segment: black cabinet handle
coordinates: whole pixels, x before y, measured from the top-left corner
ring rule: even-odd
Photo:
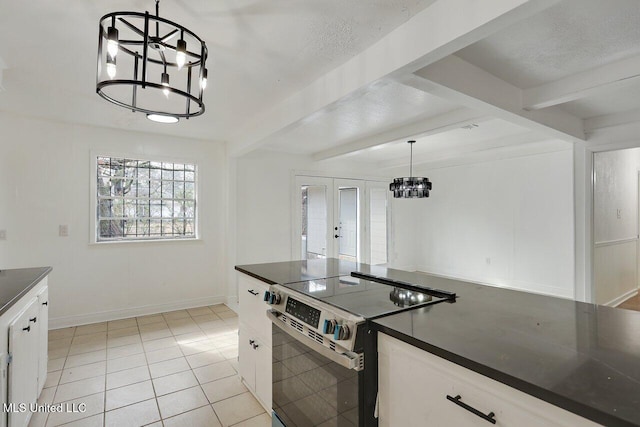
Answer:
[[[249,340],[249,344],[252,345],[255,343],[255,340]]]
[[[36,323],[37,319],[37,317],[32,317],[34,318],[30,318],[29,321],[35,323]]]
[[[252,343],[252,346],[254,350],[258,348],[259,346],[259,345],[254,343],[253,345]]]
[[[30,332],[31,329],[30,326],[26,326],[28,327],[23,328],[23,332],[24,331]]]
[[[44,302],[43,301],[42,305],[47,306],[48,306],[48,301]]]
[[[248,292],[253,295],[256,296],[260,293],[253,291],[255,290],[249,289]]]
[[[447,394],[446,398],[461,407],[483,419],[493,424],[496,424],[495,416],[494,412],[490,412],[489,414],[485,414],[480,411],[461,401],[461,396],[459,395],[453,397]]]
[[[337,238],[341,237],[337,234],[333,236],[335,237],[333,238]]]

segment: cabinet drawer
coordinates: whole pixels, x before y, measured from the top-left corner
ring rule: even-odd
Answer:
[[[495,418],[495,426],[514,427],[542,426],[573,427],[577,426],[592,427],[599,425],[577,415],[434,355],[383,334],[379,334],[378,346],[379,358],[379,396],[380,426],[406,425],[411,426],[490,426],[491,422],[481,416],[482,413],[488,418]],[[479,411],[474,413],[464,405]],[[459,396],[458,403],[452,401]]]
[[[271,346],[271,323],[265,314],[269,307],[263,300],[264,294],[268,289],[269,286],[265,283],[250,277],[243,274],[239,274],[239,313],[240,321],[244,323],[258,333],[260,339],[264,342]]]

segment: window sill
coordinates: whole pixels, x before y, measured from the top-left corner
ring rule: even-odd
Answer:
[[[142,239],[120,240],[98,241],[93,241],[89,242],[89,246],[105,246],[123,244],[157,244],[178,243],[182,244],[189,243],[200,243],[204,240],[201,238],[190,238],[186,239]]]

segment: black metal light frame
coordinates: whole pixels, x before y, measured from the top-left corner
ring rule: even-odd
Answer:
[[[208,51],[205,42],[194,33],[185,27],[159,16],[159,1],[156,0],[156,12],[155,16],[147,12],[113,12],[105,15],[100,19],[97,60],[96,91],[101,97],[119,106],[150,115],[156,115],[187,119],[204,114],[205,108],[203,94],[207,76],[206,62]],[[134,78],[126,79],[111,78],[103,76],[103,67],[110,63],[115,64],[115,58],[110,57],[109,53],[103,54],[103,44],[108,43],[108,37],[112,35],[109,30],[118,23],[124,25],[141,38],[130,40],[118,40],[118,52],[127,54],[134,58],[133,70],[122,70],[131,72]],[[138,88],[148,89],[166,90],[185,99],[185,107],[183,112],[171,111],[162,108],[152,109],[140,107],[137,103]],[[176,62],[170,61],[164,53],[167,50],[176,52],[177,46],[168,42],[178,34],[181,42],[186,34],[199,43],[199,53],[186,49],[186,60],[181,70]],[[147,63],[159,64],[165,70],[161,77],[169,70],[174,81],[178,78],[186,78],[186,92],[168,84],[164,83],[158,78],[158,82],[153,81],[147,73]],[[105,93],[104,89],[119,85],[131,85],[131,99],[117,99]],[[159,30],[161,23],[173,29],[161,36]],[[197,90],[192,90],[193,75],[197,73]],[[157,52],[159,60],[150,56],[150,45],[155,47],[152,51]],[[131,23],[142,20],[144,24],[142,29]],[[150,33],[153,26],[156,31],[155,36]]]
[[[411,145],[410,177],[403,177],[395,178],[389,187],[390,191],[393,192],[393,198],[425,198],[429,197],[429,192],[432,188],[432,184],[427,177],[412,177],[412,156],[413,144],[417,141],[411,140],[407,142]]]

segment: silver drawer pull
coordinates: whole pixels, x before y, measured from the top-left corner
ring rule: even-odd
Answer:
[[[447,394],[446,398],[461,407],[483,419],[493,424],[496,424],[495,413],[491,411],[489,414],[485,414],[469,405],[461,401],[461,396],[459,395],[453,397]]]

